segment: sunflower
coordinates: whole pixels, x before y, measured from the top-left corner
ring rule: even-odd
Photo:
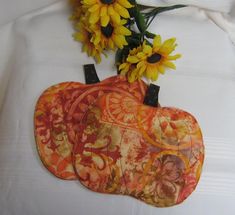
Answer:
[[[100,63],[101,61],[101,57],[102,49],[99,44],[96,44],[96,45],[91,41],[92,37],[92,33],[93,33],[88,26],[87,21],[87,20],[84,16],[76,26],[77,31],[78,32],[74,33],[74,38],[76,41],[80,41],[83,45],[82,49],[85,53],[86,51],[89,57],[90,56],[94,57],[97,63]]]
[[[121,21],[121,17],[126,18],[126,19],[130,18],[130,15],[127,9],[133,7],[128,0],[82,0],[82,2],[84,6],[88,10],[89,14],[89,20],[90,24],[96,24],[100,19],[101,25],[103,27],[107,26],[110,21],[111,20],[118,25]]]
[[[93,42],[95,46],[98,45],[102,47],[102,49],[110,49],[114,50],[117,47],[121,49],[126,45],[128,44],[125,37],[131,35],[131,31],[123,25],[127,24],[126,23],[126,20],[121,20],[119,24],[110,21],[105,28],[101,24],[97,23],[95,25],[91,25],[90,28],[93,33],[92,35],[91,42]]]
[[[177,45],[176,42],[175,44],[176,40],[177,39],[173,38],[167,40],[162,43],[162,41],[160,35],[156,35],[153,41],[153,45],[152,46],[145,41],[143,43],[141,48],[139,52],[134,55],[130,53],[129,54],[125,62],[134,65],[135,67],[133,71],[132,79],[127,79],[131,82],[135,81],[137,79],[143,77],[141,76],[145,76],[153,81],[156,81],[158,77],[159,73],[164,74],[165,72],[165,68],[167,68],[176,69],[175,64],[170,61],[175,60],[181,57],[180,53],[175,55],[170,55],[175,49]],[[120,69],[122,74],[126,74],[127,72],[124,65],[120,65],[119,69]]]
[[[128,81],[132,83],[133,82],[138,78],[137,75],[137,70],[136,65],[131,63],[132,62],[125,61],[127,62],[122,63],[119,67],[120,74],[123,75],[127,75]],[[142,47],[141,45],[139,46],[138,47],[131,50],[130,51],[128,56],[135,56],[140,52],[142,51]]]

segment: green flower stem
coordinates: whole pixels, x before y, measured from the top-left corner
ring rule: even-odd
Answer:
[[[156,35],[148,31],[146,31],[145,34],[146,37],[151,39],[155,39],[154,38]]]
[[[142,13],[139,7],[139,5],[134,5],[136,6],[132,9],[132,13],[134,17],[134,19],[139,30],[142,36],[142,40],[144,39],[144,35],[145,35],[148,28],[154,19],[157,15],[163,12],[172,10],[180,8],[186,7],[186,5],[175,5],[167,7],[161,7],[153,8],[150,12],[144,13]]]
[[[156,16],[157,15],[163,12],[169,11],[172,10],[182,8],[187,6],[185,5],[172,5],[174,6],[164,7],[158,7],[153,9],[149,12],[148,13],[144,13],[144,16],[147,20],[147,29],[149,26],[152,22]]]
[[[150,12],[144,13],[142,14],[146,17],[144,18],[149,18],[153,16],[163,12],[172,10],[181,8],[186,7],[188,6],[186,5],[172,5],[174,6],[161,7],[157,7],[151,10]]]
[[[154,14],[150,19],[147,19],[147,29],[149,27],[152,22],[155,18],[158,13]]]

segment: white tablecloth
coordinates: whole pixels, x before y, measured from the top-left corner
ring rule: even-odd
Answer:
[[[227,29],[232,29],[231,20],[223,21],[219,19],[230,15],[220,13],[220,18],[216,15],[217,19],[223,25],[215,25],[216,21],[209,18],[208,13],[198,8],[189,7],[162,14],[153,22],[150,30],[156,33],[160,33],[164,39],[174,36],[177,36],[178,46],[177,51],[183,54],[183,58],[177,61],[177,71],[169,71],[156,82],[161,86],[160,101],[163,106],[175,106],[187,110],[196,116],[202,128],[204,136],[206,151],[205,163],[201,179],[195,192],[182,204],[174,207],[161,209],[153,207],[130,197],[100,194],[89,191],[75,181],[64,181],[52,176],[43,166],[36,151],[33,130],[33,114],[36,101],[43,90],[53,84],[65,81],[77,81],[84,82],[82,67],[83,63],[93,63],[92,59],[80,52],[81,45],[73,41],[72,36],[73,30],[68,20],[69,12],[66,2],[57,2],[42,9],[31,12],[16,19],[23,12],[19,10],[18,15],[5,14],[5,20],[0,28],[0,163],[0,215],[111,215],[140,215],[144,214],[179,215],[209,215],[234,214],[235,208],[235,68],[235,48],[230,39]],[[111,53],[108,58],[103,60],[101,64],[96,66],[101,80],[115,74],[114,57]],[[232,12],[232,1],[222,1],[226,3],[222,12]],[[226,29],[220,28],[226,23]],[[52,0],[43,3],[49,3],[54,1]],[[31,3],[29,8],[34,9]]]

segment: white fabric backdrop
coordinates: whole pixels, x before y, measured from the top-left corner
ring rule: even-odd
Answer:
[[[6,23],[11,21],[16,18],[19,17],[24,14],[48,5],[59,0],[0,0],[0,25],[6,24]]]
[[[172,36],[176,36],[179,45],[177,51],[183,54],[183,58],[177,61],[177,71],[170,71],[160,78],[158,83],[161,87],[160,101],[162,105],[182,108],[194,114],[197,118],[203,130],[206,149],[206,156],[204,169],[201,180],[196,190],[183,204],[171,208],[161,209],[152,207],[132,198],[112,195],[106,195],[94,193],[84,188],[77,182],[62,181],[52,176],[41,163],[36,150],[33,134],[33,115],[34,107],[38,97],[45,88],[62,81],[84,81],[82,64],[94,62],[84,54],[80,52],[81,45],[73,41],[71,36],[73,32],[71,25],[68,20],[69,10],[65,2],[58,2],[37,11],[32,12],[0,27],[0,99],[1,103],[0,116],[0,215],[35,215],[39,214],[64,215],[89,215],[93,214],[102,215],[116,214],[131,215],[153,214],[172,215],[206,215],[210,214],[217,215],[225,214],[232,215],[235,209],[234,201],[235,191],[235,111],[235,48],[228,36],[228,34],[208,18],[208,14],[197,8],[185,8],[163,14],[158,17],[151,26],[151,30],[156,33],[160,33],[165,39]],[[112,54],[97,67],[100,79],[116,74],[113,65],[113,56]],[[6,20],[13,19],[10,13]]]
[[[8,22],[24,14],[48,5],[59,1],[68,1],[66,0],[12,0],[0,0],[0,25],[6,24]],[[145,5],[150,5],[155,6],[157,5],[162,6],[176,4],[185,4],[195,6],[209,10],[213,10],[219,12],[223,12],[227,13],[231,12],[231,8],[233,8],[235,4],[235,0],[137,0],[138,3]]]

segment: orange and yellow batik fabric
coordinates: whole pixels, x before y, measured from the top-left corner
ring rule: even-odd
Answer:
[[[58,84],[47,89],[40,97],[37,103],[35,110],[34,122],[35,126],[35,136],[38,152],[43,163],[50,172],[61,179],[73,180],[77,178],[72,164],[71,155],[74,143],[80,140],[80,129],[83,128],[81,121],[89,106],[100,96],[108,92],[118,92],[132,97],[141,102],[143,100],[147,86],[143,81],[138,81],[132,84],[128,83],[125,77],[115,76],[96,84],[87,85],[76,82],[67,82]]]
[[[137,99],[126,94],[118,93],[108,93],[98,98],[96,101],[83,116],[82,121],[83,129],[80,131],[81,137],[74,146],[73,155],[73,162],[77,176],[81,183],[88,188],[96,192],[129,195],[139,199],[149,204],[159,207],[166,207],[181,203],[193,192],[199,180],[204,158],[204,148],[201,130],[196,120],[191,114],[176,108],[160,107],[156,108],[144,105]]]

